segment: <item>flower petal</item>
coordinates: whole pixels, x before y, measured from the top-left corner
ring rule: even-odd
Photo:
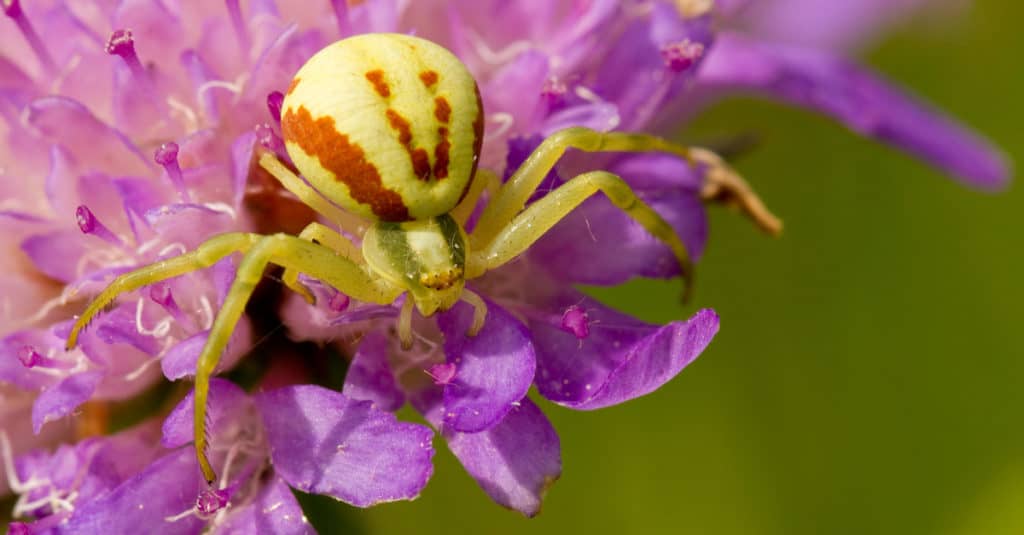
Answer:
[[[1009,172],[1004,157],[984,139],[874,74],[837,56],[811,49],[758,42],[735,34],[725,33],[720,35],[698,76],[699,87],[711,93],[732,89],[758,92],[830,115],[858,133],[896,146],[952,174],[967,185],[989,190],[997,190],[1007,186]]]
[[[342,393],[352,399],[372,401],[374,407],[390,412],[397,411],[405,402],[405,395],[399,388],[388,362],[388,342],[384,335],[378,331],[371,331],[365,335],[348,369]]]
[[[574,305],[585,311],[589,323],[588,334],[581,339],[557,325],[540,319],[531,319],[530,326],[538,354],[538,375],[536,383],[539,392],[552,401],[574,409],[589,410],[618,404],[652,392],[671,379],[697,357],[711,341],[719,326],[717,313],[709,309],[700,310],[686,322],[677,321],[661,326],[647,324],[607,307],[576,292],[567,291],[551,299],[547,306],[551,310],[561,312]]]
[[[479,432],[496,425],[528,391],[536,368],[536,357],[525,326],[497,304],[488,301],[488,313],[482,330],[475,337],[466,335],[473,321],[474,307],[462,301],[450,310],[438,315],[437,324],[445,337],[445,351],[448,363],[456,366],[454,378],[445,385],[443,398],[444,414],[444,428],[462,432]]]
[[[315,531],[308,522],[299,504],[290,490],[280,477],[275,476],[264,486],[254,500],[241,508],[236,510],[221,523],[217,525],[216,533],[232,534],[257,533],[281,535],[315,534]]]
[[[208,427],[216,435],[219,428],[239,423],[244,417],[242,413],[250,403],[248,396],[239,386],[227,380],[214,377],[210,381],[207,412]],[[194,438],[193,420],[194,416],[194,390],[184,397],[163,422],[161,444],[168,449],[191,443]],[[210,440],[215,440],[216,436],[212,436]]]
[[[151,530],[164,534],[188,534],[200,532],[204,522],[194,515],[180,515],[194,507],[197,491],[201,486],[192,449],[184,448],[158,459],[142,471],[107,494],[77,506],[73,515],[63,527],[66,533],[129,533],[138,532],[140,526],[149,526]]]
[[[41,393],[35,402],[32,413],[33,431],[38,434],[44,424],[53,421],[69,414],[90,398],[105,374],[100,371],[88,371],[70,376]]]
[[[703,51],[710,45],[712,37],[709,16],[684,20],[673,5],[659,2],[653,5],[650,15],[631,24],[610,48],[607,56],[601,63],[594,89],[605,100],[617,103],[622,120],[620,127],[624,130],[640,129],[659,112],[662,103],[671,99],[686,88],[703,56]],[[669,68],[663,55],[664,47],[686,43],[699,47],[691,65],[681,68]]]
[[[576,283],[602,285],[618,284],[637,276],[668,279],[680,275],[678,260],[666,244],[652,235],[638,223],[604,198],[590,198],[572,212],[532,246],[528,253],[531,258],[540,259],[537,263],[558,279]],[[682,189],[665,189],[641,193],[640,197],[668,221],[685,245],[691,259],[697,260],[702,254],[708,231],[705,209],[695,193]]]
[[[48,276],[59,281],[67,283],[75,281],[80,275],[78,271],[78,261],[88,249],[90,241],[100,239],[89,236],[83,236],[79,231],[57,231],[48,233],[31,236],[22,242],[21,247],[39,271]]]
[[[493,500],[499,504],[532,517],[540,512],[542,499],[547,490],[561,475],[560,438],[543,413],[528,397],[523,397],[496,426],[480,433],[461,433],[447,430],[444,434],[450,449],[470,474]],[[429,387],[413,397],[412,403],[435,426],[441,425],[441,410],[439,389]]]
[[[426,484],[432,472],[432,432],[425,426],[397,421],[392,414],[372,407],[372,402],[353,400],[339,393],[313,385],[302,385],[273,390],[257,396],[256,401],[264,420],[274,466],[283,479],[299,490],[329,495],[357,507],[365,507],[384,502],[415,498]]]
[[[150,166],[148,161],[126,136],[101,121],[91,113],[89,109],[75,100],[57,96],[40,98],[27,107],[26,124],[52,142],[62,144],[72,152],[76,161],[84,167],[123,175],[128,174],[148,174]]]

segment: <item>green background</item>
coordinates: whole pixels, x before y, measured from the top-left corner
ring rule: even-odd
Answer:
[[[763,144],[736,164],[787,225],[778,241],[757,233],[747,221],[723,209],[712,209],[710,245],[701,264],[697,301],[684,309],[665,295],[676,295],[679,283],[642,281],[594,294],[645,319],[662,322],[688,316],[695,308],[711,306],[721,314],[721,331],[701,358],[660,391],[624,405],[594,412],[578,412],[542,403],[562,438],[564,473],[548,495],[542,515],[530,521],[493,504],[437,439],[436,474],[419,500],[359,511],[316,500],[308,505],[327,507],[341,519],[318,518],[322,530],[355,533],[606,533],[914,533],[961,534],[1024,533],[1024,428],[1021,424],[1024,344],[1020,332],[1024,256],[1021,235],[1024,200],[1019,185],[997,196],[967,190],[936,171],[889,148],[857,137],[828,119],[768,102],[736,100],[713,109],[695,123],[691,133],[758,132]],[[905,27],[865,53],[865,61],[991,137],[1018,162],[1023,162],[1020,103],[1024,90],[1023,7],[1020,2],[982,2],[944,28]]]

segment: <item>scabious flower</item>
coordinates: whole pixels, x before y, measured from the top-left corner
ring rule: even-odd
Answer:
[[[9,489],[20,495],[13,530],[119,531],[157,522],[165,532],[250,531],[265,525],[285,533],[310,530],[287,486],[328,495],[358,506],[418,496],[431,474],[431,431],[422,425],[398,422],[391,413],[409,401],[440,434],[468,471],[497,503],[531,515],[539,512],[543,495],[562,472],[558,435],[527,393],[531,386],[553,403],[580,410],[598,409],[647,394],[671,379],[702,352],[719,328],[716,313],[704,308],[685,321],[653,326],[611,309],[573,289],[572,284],[615,285],[636,276],[670,278],[680,274],[671,251],[601,197],[588,200],[516,261],[472,282],[490,309],[482,332],[466,338],[473,311],[463,303],[433,318],[414,320],[414,347],[402,350],[392,331],[398,307],[363,304],[307,278],[318,304],[287,295],[278,312],[294,341],[313,340],[352,356],[341,393],[313,385],[293,354],[267,354],[268,370],[252,395],[222,379],[211,383],[209,428],[212,460],[221,477],[214,488],[203,489],[191,443],[191,396],[180,399],[157,430],[161,413],[116,434],[82,438],[108,429],[102,410],[110,400],[129,400],[164,380],[190,377],[213,316],[234,274],[231,261],[128,295],[86,331],[79,350],[62,351],[71,318],[112,276],[189,249],[214,234],[227,231],[294,232],[313,217],[252,163],[262,150],[283,154],[279,133],[280,97],[295,70],[318,49],[339,37],[370,31],[414,32],[451,48],[478,78],[487,118],[481,167],[506,178],[549,133],[573,124],[601,130],[667,132],[712,101],[737,92],[753,92],[830,114],[854,130],[902,148],[976,187],[993,189],[1006,183],[1006,167],[986,142],[812,39],[775,41],[778,25],[760,25],[754,8],[785,13],[788,2],[699,1],[331,1],[311,5],[260,0],[218,3],[123,0],[111,12],[103,2],[7,2],[0,40],[0,110],[2,114],[0,217],[7,254],[1,258],[0,361],[0,452]],[[582,171],[603,167],[619,174],[671,224],[697,259],[708,235],[703,206],[715,200],[738,205],[767,231],[778,232],[778,223],[739,177],[658,154],[601,156],[570,154],[547,178],[540,195]],[[246,321],[237,329],[220,368],[228,370],[258,339]],[[340,229],[358,240],[360,228]],[[20,431],[29,419],[36,434]]]

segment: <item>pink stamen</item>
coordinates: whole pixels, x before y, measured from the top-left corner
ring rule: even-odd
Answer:
[[[347,309],[350,304],[350,297],[341,292],[335,292],[328,301],[328,306],[331,311],[339,313]]]
[[[284,95],[279,91],[274,91],[267,95],[267,105],[270,113],[276,124],[280,125]]]
[[[340,35],[343,37],[347,36],[351,34],[351,29],[349,21],[348,6],[347,0],[331,0],[331,3],[334,10]]]
[[[258,143],[265,148],[270,150],[280,155],[285,154],[286,150],[283,140],[277,135],[272,127],[266,123],[262,123],[255,126],[255,131]]]
[[[176,302],[168,284],[161,282],[150,286],[149,296],[151,300],[163,307],[179,323],[185,325],[194,325],[194,321],[184,312]]]
[[[227,504],[230,498],[227,489],[206,489],[200,493],[196,500],[196,510],[202,516],[209,516],[224,508]]]
[[[44,43],[21,8],[19,0],[3,0],[3,8],[6,15],[12,19],[19,28],[22,33],[40,62],[43,66],[45,71],[52,74],[57,72],[56,65]]]
[[[134,77],[141,83],[148,83],[149,79],[148,74],[139,59],[134,46],[134,42],[131,31],[126,29],[118,29],[112,33],[105,47],[106,52],[111,55],[116,55],[122,58]]]
[[[249,35],[241,12],[239,0],[226,0],[226,4],[234,31],[238,40],[242,56],[248,58],[251,48],[251,39]]]
[[[561,323],[561,329],[572,334],[581,340],[589,337],[589,318],[585,311],[576,304],[567,308],[562,316]]]
[[[423,371],[434,380],[435,385],[442,386],[450,384],[455,377],[457,372],[456,364],[452,363],[438,363],[440,364],[435,364]]]
[[[45,357],[39,353],[31,346],[25,345],[18,352],[18,358],[25,368],[32,368],[43,363]]]
[[[170,180],[178,192],[180,197],[183,202],[191,202],[189,193],[185,185],[182,173],[177,157],[179,150],[179,146],[173,142],[168,142],[161,145],[154,153],[154,161],[164,167]]]
[[[660,52],[665,65],[671,70],[678,73],[686,70],[693,66],[700,58],[704,52],[704,45],[700,43],[690,41],[688,38],[681,41],[667,44],[661,47]]]
[[[568,88],[565,82],[555,77],[549,77],[544,83],[541,92],[541,96],[550,103],[556,103],[562,100],[562,99],[567,92]]]
[[[111,244],[119,246],[123,246],[124,242],[97,219],[93,213],[84,205],[80,205],[76,210],[76,221],[82,233],[96,236]]]
[[[9,523],[8,528],[8,535],[31,535],[33,529],[27,524],[22,522],[14,521]]]
[[[66,369],[72,366],[68,363],[55,360],[40,353],[32,346],[26,345],[20,348],[17,354],[19,361],[27,368],[43,367],[44,368],[57,368]]]

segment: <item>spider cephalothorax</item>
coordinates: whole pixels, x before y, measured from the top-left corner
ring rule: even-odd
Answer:
[[[682,242],[666,221],[641,200],[621,178],[604,171],[591,171],[575,177],[527,206],[527,201],[566,150],[635,152],[659,150],[705,164],[708,176],[734,177],[718,159],[706,151],[682,147],[649,135],[569,128],[550,135],[502,185],[493,174],[477,168],[483,136],[483,111],[476,83],[463,64],[444,48],[420,38],[395,34],[369,34],[338,41],[313,56],[296,75],[283,102],[282,131],[289,156],[305,181],[267,151],[258,163],[327,222],[309,224],[299,235],[231,233],[214,236],[193,251],[120,275],[88,306],[71,331],[66,346],[73,347],[82,328],[121,293],[212,265],[232,253],[243,252],[237,275],[217,315],[196,366],[194,422],[195,446],[201,471],[211,484],[216,476],[206,456],[205,418],[210,376],[268,263],[284,266],[283,283],[312,302],[313,296],[298,280],[299,273],[318,279],[357,300],[388,305],[406,293],[398,321],[398,334],[404,346],[411,344],[413,307],[426,317],[464,300],[475,308],[474,320],[467,335],[474,336],[486,322],[487,304],[464,284],[517,257],[584,200],[599,191],[673,251],[688,285],[691,280],[690,262]],[[470,234],[463,227],[486,190],[489,199]],[[353,213],[373,222],[363,231],[346,227]],[[359,238],[358,246],[338,231],[343,229]]]

